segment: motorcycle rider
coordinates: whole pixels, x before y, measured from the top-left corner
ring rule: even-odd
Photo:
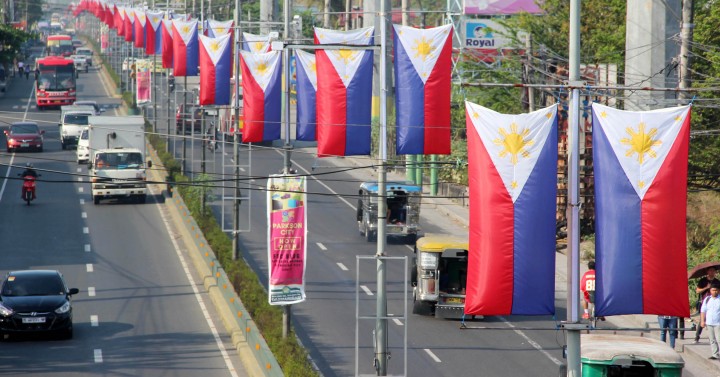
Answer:
[[[21,173],[21,177],[26,180],[26,177],[32,177],[36,179],[39,176],[33,167],[32,163],[27,162],[25,170]],[[36,199],[36,195],[34,191],[33,192],[33,199]]]

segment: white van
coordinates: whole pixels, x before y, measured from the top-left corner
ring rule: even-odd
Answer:
[[[90,106],[62,106],[61,111],[61,116],[59,125],[60,131],[60,139],[63,150],[70,146],[77,145],[81,135],[83,127],[88,126],[88,117],[95,115],[95,109]]]
[[[89,127],[85,126],[82,130],[81,135],[78,141],[76,153],[77,159],[77,164],[84,164],[88,162],[90,157],[89,142]]]

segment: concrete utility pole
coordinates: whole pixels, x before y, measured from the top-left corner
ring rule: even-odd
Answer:
[[[283,106],[285,129],[284,148],[284,161],[283,174],[287,175],[291,174],[292,170],[291,154],[293,147],[290,141],[290,131],[291,133],[290,120],[290,60],[291,48],[283,48],[284,92]],[[290,18],[291,0],[284,0],[284,38],[286,43],[290,43],[291,36],[290,33]],[[289,335],[291,324],[291,305],[283,305],[283,321],[282,336],[285,340]]]
[[[567,377],[581,377],[581,368],[580,333],[583,328],[579,315],[579,279],[579,239],[580,235],[579,216],[580,203],[579,198],[579,168],[580,94],[578,89],[572,89],[570,95],[568,129],[568,192],[567,227],[569,254],[567,261],[567,270],[569,274],[567,281],[567,319],[565,326],[567,333],[566,341],[567,349]],[[580,24],[581,0],[570,0],[569,38],[569,85],[577,88],[582,84],[580,74]]]
[[[235,32],[234,33],[234,41],[235,45],[234,52],[234,63],[235,67],[234,80],[234,117],[233,121],[234,125],[233,139],[234,173],[235,180],[234,185],[234,192],[232,218],[233,231],[232,234],[232,242],[233,260],[238,260],[240,255],[239,238],[239,222],[240,190],[239,181],[240,171],[239,167],[240,127],[239,93],[240,89],[240,57],[242,29],[240,23],[240,17],[241,7],[240,0],[235,0],[234,21]]]
[[[690,44],[693,40],[694,18],[694,0],[683,0],[682,15],[681,47],[680,56],[679,83],[679,89],[688,89],[691,85],[689,69],[691,61],[690,52]],[[680,93],[680,99],[685,100],[681,102],[685,105],[690,94],[688,92],[682,91]]]
[[[331,0],[325,0],[324,5],[323,27],[324,28],[330,28],[330,16],[331,4]]]
[[[272,31],[269,22],[274,22],[277,18],[277,0],[260,0],[260,22],[261,20],[260,33],[262,34],[266,34]]]

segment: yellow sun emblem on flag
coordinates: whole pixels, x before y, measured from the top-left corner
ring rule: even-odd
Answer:
[[[188,26],[183,26],[182,29],[183,34],[188,34],[190,31],[190,27]]]
[[[626,157],[630,157],[637,153],[637,157],[638,163],[642,165],[645,159],[646,154],[652,158],[656,158],[657,154],[652,148],[662,144],[662,142],[655,139],[658,131],[657,128],[652,128],[646,133],[645,129],[646,127],[645,122],[639,123],[637,132],[630,127],[626,127],[626,131],[631,138],[624,138],[620,140],[621,144],[630,146],[630,148],[625,154]]]
[[[152,18],[152,22],[154,23],[158,23],[159,22],[159,18],[156,16]]]
[[[222,35],[226,33],[226,29],[221,27],[219,28],[217,28],[217,33],[221,35]]]
[[[211,51],[213,52],[217,52],[219,49],[219,43],[217,42],[212,42],[210,46]]]
[[[503,147],[503,150],[498,154],[502,159],[509,154],[511,163],[515,166],[517,164],[519,155],[526,158],[530,155],[526,148],[533,145],[535,141],[526,139],[530,132],[528,129],[523,129],[522,131],[518,131],[518,125],[513,122],[510,126],[510,132],[502,128],[498,131],[503,138],[493,140],[493,144]]]
[[[317,72],[317,67],[315,62],[314,62],[309,65],[309,67],[310,71],[315,72]]]
[[[252,46],[253,46],[252,48],[255,52],[259,52],[263,49],[264,43],[265,42],[257,41],[259,42],[255,42]]]
[[[337,57],[342,60],[346,64],[347,64],[352,60],[354,60],[355,52],[351,50],[338,50],[337,53]]]
[[[256,70],[260,75],[264,75],[265,74],[269,67],[268,66],[265,62],[259,62],[256,66]]]
[[[415,57],[420,57],[424,62],[431,53],[433,49],[429,41],[424,37],[420,39],[415,41],[415,45],[411,48],[415,51]]]

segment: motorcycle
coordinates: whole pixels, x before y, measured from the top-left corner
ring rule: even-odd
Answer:
[[[26,175],[22,177],[24,181],[22,188],[22,199],[26,201],[27,205],[30,205],[30,202],[36,198],[36,179],[38,178],[31,175]]]
[[[213,152],[217,151],[218,147],[216,133],[213,127],[212,128],[208,130],[205,141],[205,143],[208,149],[212,152]],[[213,122],[212,124],[211,122],[211,126],[214,126]]]

